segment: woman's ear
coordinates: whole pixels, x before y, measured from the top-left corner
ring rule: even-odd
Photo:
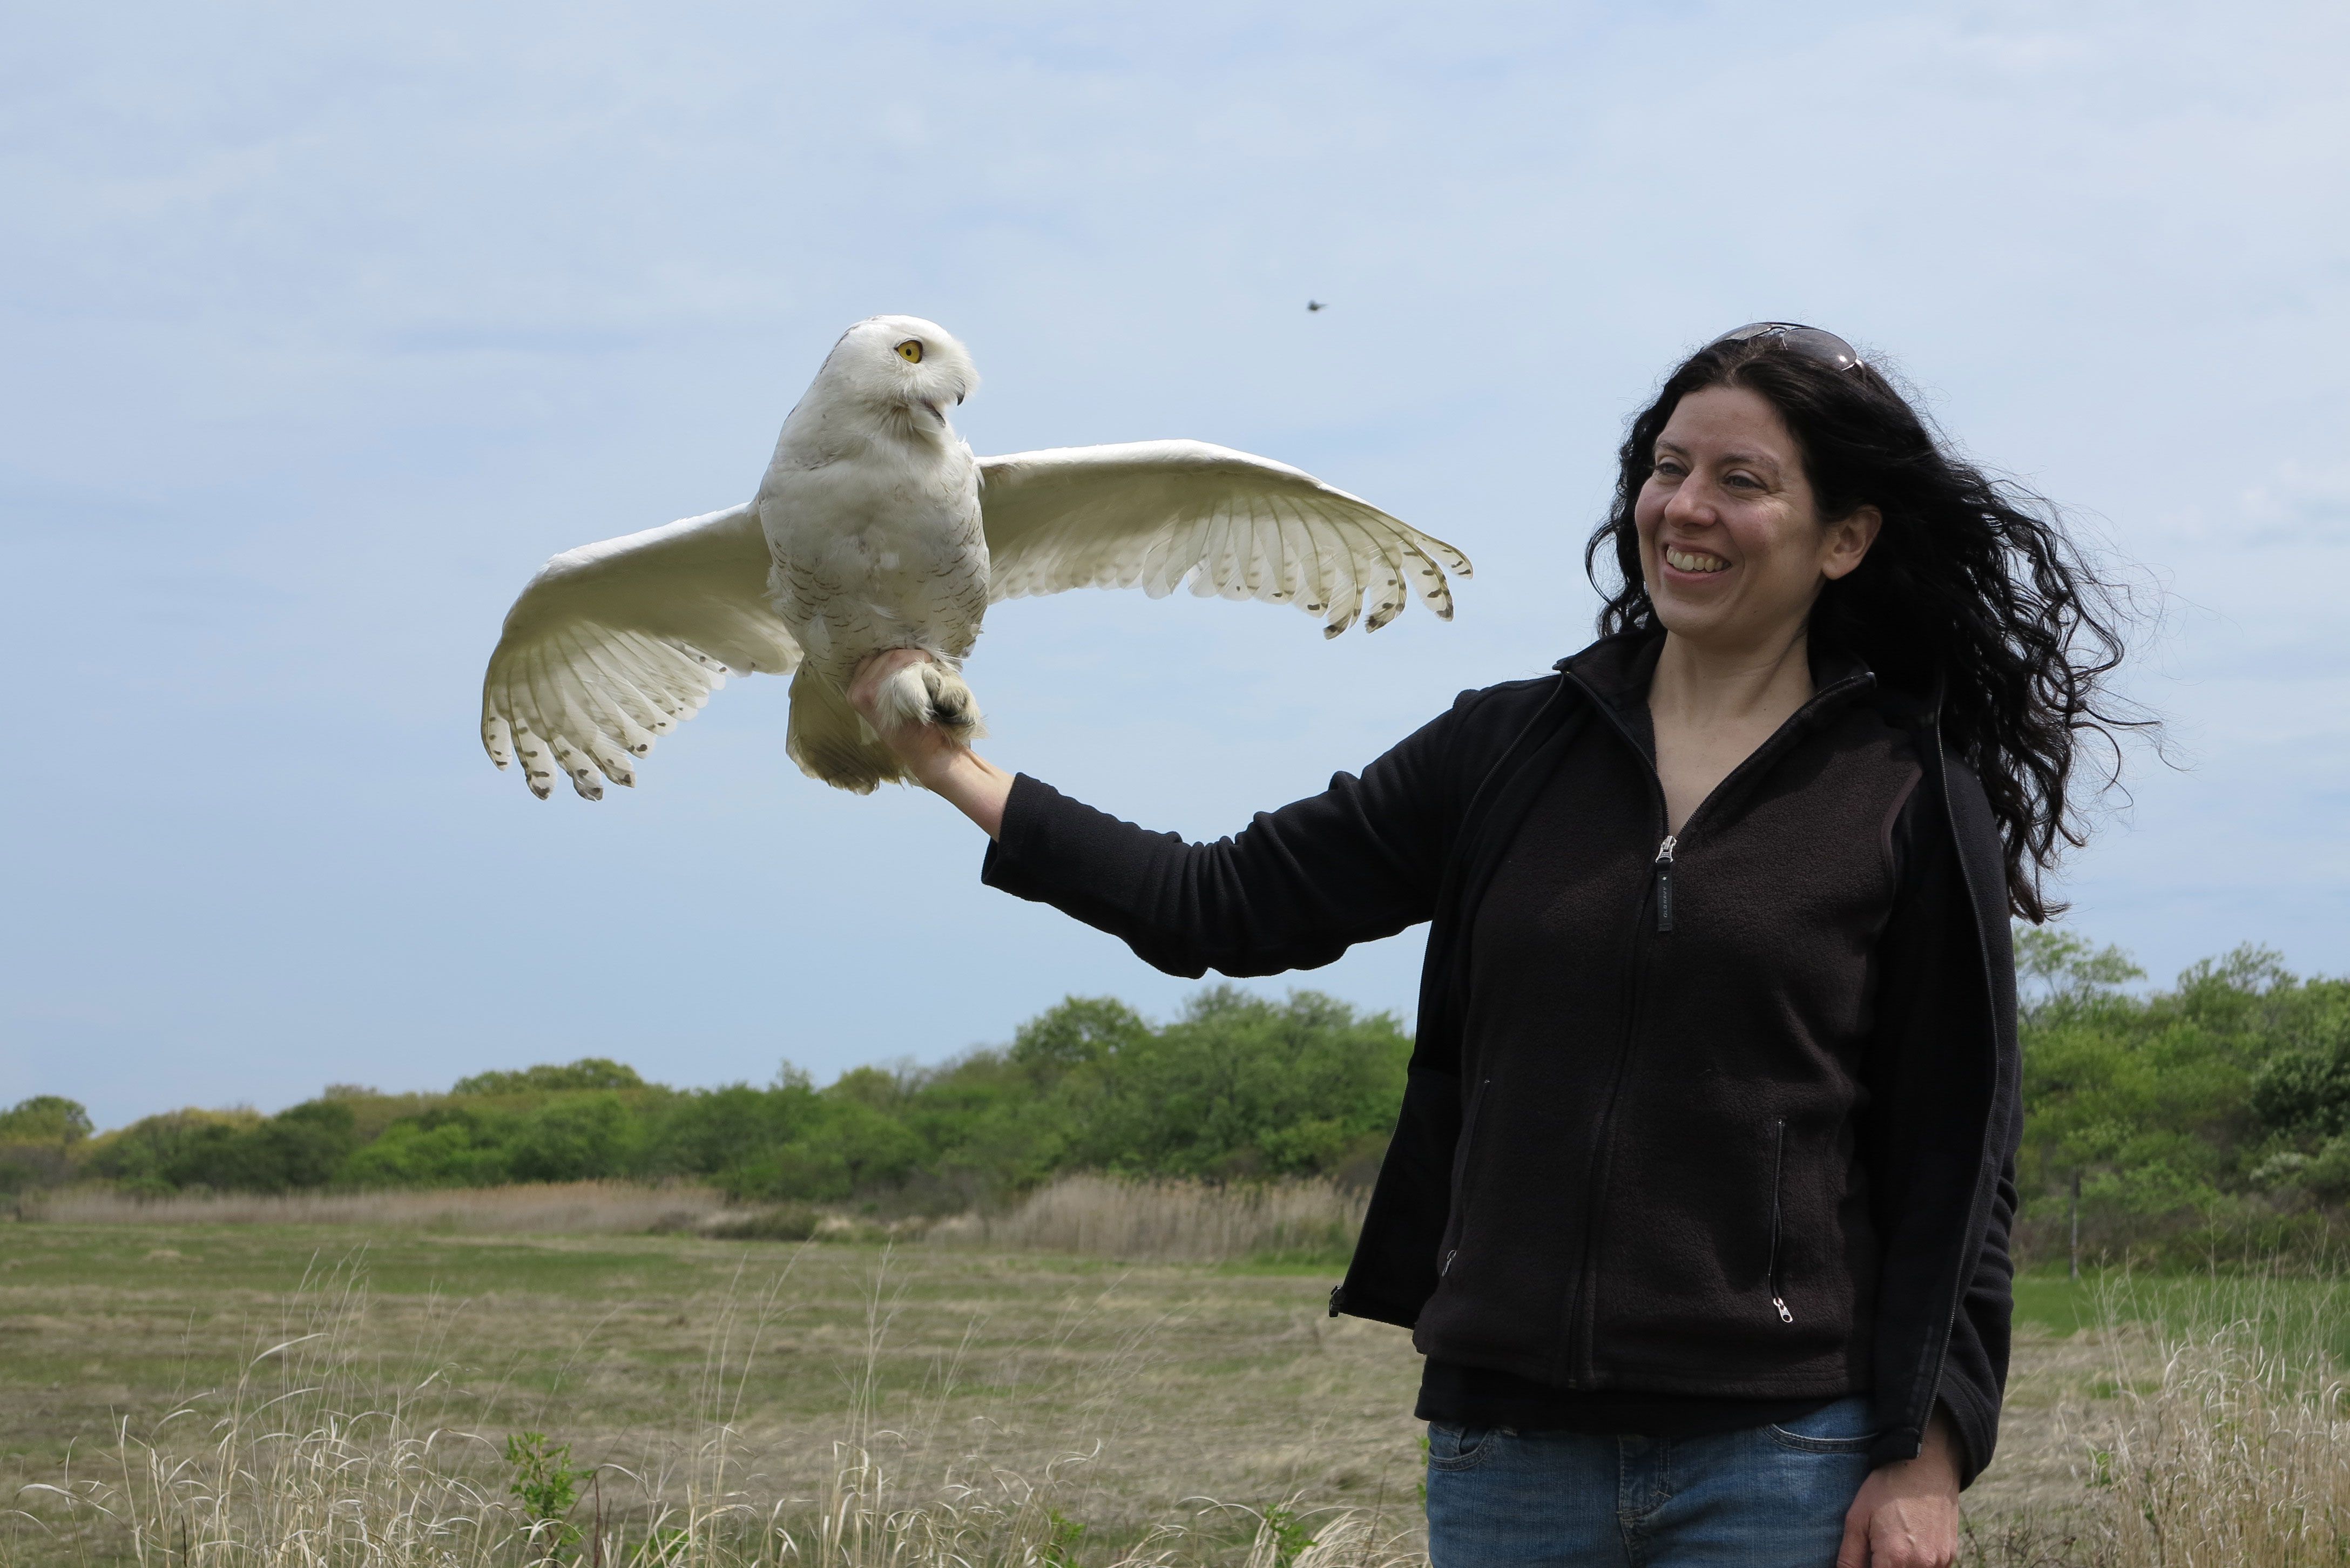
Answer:
[[[1865,504],[1840,519],[1825,525],[1821,570],[1826,580],[1835,581],[1847,575],[1859,566],[1880,533],[1883,520],[1881,513],[1876,505]]]

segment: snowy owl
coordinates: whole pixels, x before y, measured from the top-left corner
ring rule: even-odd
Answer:
[[[786,752],[812,777],[860,794],[906,774],[844,695],[854,670],[868,654],[901,647],[921,650],[931,661],[899,671],[882,695],[887,714],[934,722],[963,739],[980,732],[978,709],[960,673],[991,602],[1087,586],[1139,587],[1157,597],[1191,580],[1194,594],[1298,604],[1335,636],[1359,618],[1375,630],[1403,610],[1408,587],[1444,618],[1452,614],[1445,567],[1468,576],[1471,563],[1456,549],[1293,467],[1201,441],[1160,441],[975,457],[947,415],[978,383],[964,346],[932,322],[885,315],[849,327],[785,421],[758,492],[749,503],[557,555],[525,587],[509,612],[484,679],[482,741],[501,770],[518,756],[530,790],[546,798],[559,767],[584,798],[600,799],[604,779],[633,785],[635,759],[702,705],[729,673],[792,673]]]

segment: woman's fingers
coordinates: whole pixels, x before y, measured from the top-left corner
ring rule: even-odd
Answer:
[[[1835,1568],[1869,1568],[1869,1524],[1873,1510],[1857,1500],[1846,1515],[1844,1531],[1835,1562]]]
[[[847,694],[849,701],[906,764],[919,784],[949,800],[993,837],[999,834],[1014,776],[983,761],[934,723],[908,723],[892,727],[882,722],[882,694],[887,682],[902,670],[929,661],[929,655],[916,649],[894,648],[868,657],[854,670]]]

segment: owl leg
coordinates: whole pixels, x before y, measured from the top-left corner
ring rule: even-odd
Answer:
[[[923,682],[930,697],[930,720],[958,742],[966,743],[985,732],[981,714],[973,693],[957,671],[942,664],[931,663],[918,667]]]
[[[889,679],[879,693],[879,710],[892,728],[907,723],[933,723],[958,742],[965,742],[985,732],[974,695],[957,671],[943,663],[932,661],[900,669]]]

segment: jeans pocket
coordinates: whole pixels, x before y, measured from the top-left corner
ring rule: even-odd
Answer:
[[[1430,1422],[1428,1433],[1430,1469],[1448,1471],[1466,1470],[1479,1465],[1495,1449],[1502,1433],[1500,1428],[1472,1426],[1463,1427],[1443,1422]]]
[[[1808,1414],[1766,1428],[1773,1440],[1783,1448],[1799,1452],[1825,1454],[1866,1454],[1877,1438],[1869,1400],[1862,1396],[1837,1400]]]

